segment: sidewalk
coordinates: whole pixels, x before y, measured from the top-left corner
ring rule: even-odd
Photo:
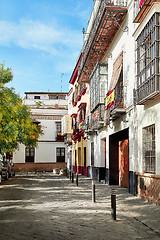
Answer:
[[[93,226],[93,227],[97,227],[98,224],[102,225],[104,220],[107,223],[106,228],[109,229],[109,232],[112,232],[112,238],[108,239],[160,239],[160,208],[139,198],[128,193],[128,189],[122,188],[118,186],[109,186],[105,184],[94,181],[96,190],[96,203],[92,203],[92,190],[91,192],[92,179],[87,177],[79,176],[79,185],[75,187],[76,194],[84,197],[84,202],[88,201],[88,208],[92,207],[93,212],[94,210],[97,217],[97,219]],[[111,189],[116,189],[116,221],[112,220],[111,213]],[[79,213],[81,205],[79,207],[75,212]],[[101,213],[103,213],[103,218],[97,216]],[[73,184],[73,186],[76,185],[75,180]]]

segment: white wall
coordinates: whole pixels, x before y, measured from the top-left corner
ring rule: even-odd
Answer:
[[[22,144],[20,144],[18,150],[17,149],[14,153],[13,151],[13,162],[16,163],[25,163],[25,146]]]
[[[57,161],[56,158],[56,149],[57,147],[61,148],[65,147],[65,162],[67,162],[67,149],[64,144],[63,142],[39,142],[36,148],[35,149],[35,157],[34,162],[37,163],[54,163]],[[19,150],[16,150],[13,155],[13,162],[16,163],[25,163],[25,146],[21,144],[19,147]]]
[[[160,116],[160,104],[159,99],[158,99],[149,103],[144,106],[137,106],[138,127],[138,150],[138,170],[139,172],[143,172],[144,171],[143,167],[143,163],[142,140],[142,129],[151,125],[155,124],[155,133],[156,157],[156,174],[160,174],[160,150],[159,146],[160,140],[160,120],[159,122]]]

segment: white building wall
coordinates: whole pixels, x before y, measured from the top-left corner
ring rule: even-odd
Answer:
[[[56,129],[56,123],[61,121],[62,116],[68,113],[67,107],[63,109],[57,109],[47,108],[40,107],[42,108],[35,108],[35,100],[32,99],[35,95],[30,94],[28,98],[31,98],[29,99],[25,99],[24,103],[30,106],[34,105],[34,108],[31,109],[31,113],[35,120],[36,120],[41,123],[40,124],[42,128],[44,134],[39,136],[39,143],[38,141],[37,146],[35,149],[35,157],[34,162],[37,163],[53,163],[57,162],[56,155],[56,149],[57,147],[61,148],[65,148],[65,161],[67,161],[66,154],[67,156],[67,150],[64,144],[64,142],[56,141],[57,134]],[[15,151],[13,155],[13,159],[14,163],[25,163],[25,147],[22,143],[20,146],[19,144],[19,149]],[[57,102],[57,100],[49,100],[45,101],[44,99],[49,95],[44,94],[46,95],[42,95],[43,102],[47,107],[46,103],[51,103],[51,107],[53,103]],[[66,104],[65,105],[66,107],[68,104],[68,100],[58,99],[60,105]],[[54,118],[56,118],[60,120],[47,119],[43,119],[43,117],[45,118],[46,116],[50,116]],[[41,94],[37,94],[38,96]]]
[[[159,147],[160,139],[160,125],[159,121],[160,117],[160,104],[158,99],[157,101],[153,101],[152,103],[147,104],[144,106],[138,106],[137,114],[138,120],[138,162],[138,172],[141,172],[141,174],[144,170],[143,164],[142,139],[142,129],[151,125],[155,124],[155,137],[156,143],[155,141],[156,149],[156,174],[159,175],[160,173],[160,151]]]
[[[137,172],[143,173],[144,172],[143,159],[143,151],[142,140],[143,138],[142,133],[142,129],[151,125],[155,124],[155,139],[156,151],[155,149],[156,155],[156,174],[159,175],[160,173],[160,152],[159,148],[160,136],[160,125],[159,121],[160,117],[160,103],[158,98],[157,100],[153,100],[148,102],[150,103],[143,105],[138,105],[136,106],[137,122],[137,137],[136,135],[137,143]],[[155,12],[160,12],[160,2],[155,2],[145,16],[143,20],[137,27],[133,35],[134,38],[136,42],[136,40],[144,28]]]
[[[97,136],[93,136],[91,140],[94,141],[95,151],[95,167],[104,167],[104,151],[102,151],[104,148],[104,144],[102,143],[102,139],[106,138],[106,168],[110,169],[109,168],[109,136],[124,129],[129,128],[129,146],[130,150],[129,155],[129,170],[134,172],[135,168],[135,163],[134,165],[135,155],[135,123],[134,121],[135,117],[133,95],[133,90],[135,87],[135,44],[133,34],[134,33],[136,24],[133,23],[133,0],[128,7],[128,13],[122,25],[119,29],[110,46],[103,61],[108,63],[108,86],[109,88],[112,76],[113,68],[113,64],[119,55],[123,50],[123,68],[124,90],[124,97],[126,112],[126,114],[119,118],[113,122],[110,122],[110,126],[107,126],[98,132]],[[123,33],[122,29],[124,30],[127,25],[128,31]]]
[[[13,162],[16,163],[25,163],[25,146],[22,144],[20,144],[18,148],[13,154]]]
[[[44,142],[40,142],[37,147],[36,149],[35,162],[38,163],[53,163],[57,162],[56,155],[56,148],[59,147],[63,148],[64,146],[65,148],[65,156],[67,152],[66,150],[66,147],[64,145],[64,143],[57,142],[53,143],[52,142],[48,143]],[[65,161],[67,162],[66,155],[65,157]]]

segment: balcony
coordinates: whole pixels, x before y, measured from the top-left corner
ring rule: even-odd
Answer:
[[[105,108],[104,104],[100,104],[91,114],[91,118],[90,121],[89,128],[92,132],[92,130],[97,130],[103,127],[104,125],[104,108]]]
[[[158,78],[152,78],[144,82],[144,84],[143,84],[137,88],[137,104],[139,105],[143,105],[149,101],[154,99],[160,95],[160,89],[159,82]]]
[[[56,141],[59,142],[63,142],[64,140],[64,136],[60,135],[57,134]]]
[[[137,41],[137,59],[136,63],[137,69],[137,87],[136,92],[137,100],[137,104],[141,105],[146,103],[149,101],[154,99],[160,95],[160,61],[159,40],[159,36],[158,32],[160,32],[160,13],[156,11],[152,16],[149,21],[143,29],[140,35],[138,36]]]
[[[115,120],[123,115],[126,111],[124,106],[123,91],[123,87],[118,87],[120,88],[115,88],[114,91],[114,97],[112,97],[112,103],[110,100],[110,104],[108,108],[106,107],[107,114],[106,115],[107,117],[106,122],[109,122],[111,120]],[[109,95],[108,97],[110,97]]]
[[[137,0],[133,3],[135,4],[134,9],[134,16],[135,14],[134,19],[135,17],[134,22],[136,23],[140,23],[144,17],[147,13],[149,9],[154,2],[159,2],[159,0],[140,0],[142,1]]]
[[[72,139],[74,142],[79,141],[80,141],[81,137],[81,135],[79,133],[79,128],[78,130],[77,126],[73,126],[75,127],[72,127]]]
[[[110,44],[116,33],[119,28],[119,26],[122,22],[124,19],[127,12],[127,2],[129,1],[122,0],[124,1],[118,0],[102,0],[99,7],[96,17],[93,23],[92,28],[87,41],[85,44],[81,60],[80,61],[78,71],[78,81],[81,82],[89,82],[89,77],[95,66],[98,61],[100,62],[104,56],[106,51],[110,45]]]
[[[82,96],[86,93],[87,87],[85,87],[81,90],[80,95]]]
[[[64,135],[64,143],[68,145],[71,145],[72,143],[71,133],[67,133],[65,134]]]
[[[97,63],[90,77],[90,109],[92,113],[100,104],[104,105],[104,100],[107,88],[108,74],[108,66],[107,64]]]

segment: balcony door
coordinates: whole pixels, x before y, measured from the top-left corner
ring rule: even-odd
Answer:
[[[57,162],[65,162],[65,148],[57,148],[56,150],[56,154]]]
[[[25,162],[34,162],[35,154],[35,148],[33,147],[26,147],[25,150]]]

